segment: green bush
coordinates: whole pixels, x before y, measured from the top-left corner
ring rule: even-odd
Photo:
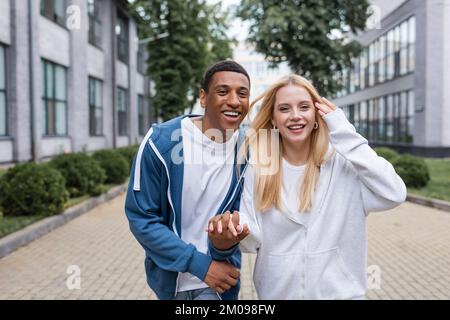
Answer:
[[[388,161],[390,162],[399,155],[395,150],[385,147],[378,147],[373,149],[375,150],[375,151],[378,155],[379,156],[384,158]]]
[[[102,150],[93,154],[93,158],[98,161],[100,165],[106,173],[106,182],[112,184],[118,184],[124,182],[128,176],[129,172],[129,165],[123,156],[122,156],[117,152],[113,150]]]
[[[412,155],[407,154],[401,155],[393,159],[392,163],[398,175],[402,178],[408,188],[421,188],[427,185],[428,181],[430,180],[430,176],[428,167],[425,161],[421,158]]]
[[[139,149],[139,145],[132,145],[134,146],[123,147],[125,148],[120,148],[116,149],[117,152],[125,158],[129,166],[129,170],[131,168],[134,158]]]
[[[65,180],[61,173],[45,164],[26,163],[28,164],[21,164],[9,169],[0,179],[0,206],[5,217],[10,216],[23,216],[36,215],[49,216],[63,212],[65,202],[68,200],[68,193],[65,187]]]
[[[77,197],[87,194],[95,196],[101,194],[103,190],[103,186],[102,185],[106,179],[105,171],[103,170],[98,162],[91,157],[83,153],[74,153],[70,154],[63,154],[56,157],[50,162],[51,166],[61,172],[66,181],[66,187],[71,197]]]

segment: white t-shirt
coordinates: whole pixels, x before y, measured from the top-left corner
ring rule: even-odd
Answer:
[[[281,195],[281,202],[284,210],[283,211],[290,219],[307,226],[310,215],[311,214],[307,214],[299,212],[299,199],[300,189],[302,185],[305,171],[306,165],[298,166],[293,165],[288,162],[283,158],[282,162],[283,188]]]
[[[281,199],[282,211],[279,210],[273,206],[263,213],[264,217],[275,217],[277,224],[281,223],[280,227],[284,227],[283,222],[289,223],[288,220],[279,219],[278,216],[286,216],[288,219],[300,224],[307,226],[309,221],[310,213],[305,213],[299,212],[299,197],[300,191],[303,181],[306,165],[296,166],[289,163],[283,158],[282,161],[282,179],[283,183],[281,195]],[[241,210],[247,211],[250,210],[254,211],[254,204],[253,185],[249,193],[244,191],[241,201]],[[246,177],[246,187],[247,191],[250,186],[248,184],[253,182],[253,170],[249,167]],[[248,212],[241,212],[240,219],[240,224],[242,225],[246,223],[250,225]],[[269,219],[261,219],[257,222],[262,222]],[[245,243],[247,240],[245,238],[241,244]],[[260,212],[259,215],[263,215]]]
[[[184,242],[193,244],[199,251],[206,254],[208,250],[207,244],[208,236],[206,230],[209,219],[214,216],[227,195],[232,179],[234,164],[235,147],[238,137],[238,131],[225,143],[217,143],[205,136],[199,128],[195,126],[190,118],[184,118],[181,123],[183,142],[183,151],[184,169],[181,217],[182,225],[181,237]],[[190,273],[180,273],[178,280],[178,291],[185,291],[208,287],[205,283]]]

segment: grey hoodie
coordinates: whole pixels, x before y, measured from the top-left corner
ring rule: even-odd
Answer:
[[[308,223],[304,224],[290,214],[273,209],[266,212],[256,212],[253,204],[254,172],[250,166],[247,170],[240,208],[241,224],[248,223],[251,234],[241,242],[240,246],[243,251],[257,254],[254,272],[254,283],[260,299],[355,299],[364,298],[366,291],[367,267],[367,216],[369,212],[387,210],[395,207],[405,201],[406,195],[405,184],[388,161],[378,156],[369,146],[367,140],[357,133],[354,127],[349,123],[341,109],[337,109],[324,117],[330,131],[330,148],[327,161],[322,165],[319,179]]]

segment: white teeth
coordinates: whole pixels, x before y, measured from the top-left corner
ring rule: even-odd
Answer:
[[[236,117],[239,116],[239,112],[225,111],[224,114],[228,116]]]
[[[295,126],[289,126],[288,128],[292,130],[302,129],[306,126],[304,125],[297,125]]]

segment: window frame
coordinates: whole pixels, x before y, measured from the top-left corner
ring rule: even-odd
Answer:
[[[129,132],[128,121],[127,122],[128,116],[128,109],[129,111],[127,100],[128,94],[128,90],[124,88],[118,86],[117,88],[116,109],[118,122],[117,120],[117,131],[118,136],[128,136]],[[123,109],[125,110],[121,110],[119,103],[120,102],[119,95],[121,93],[123,93]],[[121,113],[124,114],[124,117],[121,117]],[[124,124],[121,122],[124,121]],[[125,120],[122,119],[124,118]]]
[[[102,32],[102,22],[99,16],[101,11],[100,7],[101,5],[98,0],[87,0],[88,6],[88,18],[89,22],[88,25],[88,40],[90,44],[98,48],[102,48],[102,39],[103,41]],[[90,12],[89,7],[91,6],[90,1],[93,1],[94,12]],[[97,34],[97,27],[99,27],[101,33]]]
[[[62,6],[66,9],[66,0],[40,0],[40,15],[61,26],[65,28],[65,24],[66,16],[65,12],[62,12],[62,16],[58,15],[58,14],[55,10],[55,5],[56,1],[58,1],[63,2]]]
[[[89,106],[89,136],[94,137],[103,136],[104,134],[103,128],[104,130],[103,122],[104,118],[103,101],[103,81],[95,77],[89,76],[88,84]],[[100,130],[97,126],[97,117],[95,116],[97,110],[100,110]],[[100,96],[100,105],[96,105],[97,98],[97,94],[101,95]],[[93,92],[95,96],[91,97],[91,85],[93,85],[94,90]],[[97,90],[99,84],[100,91],[98,94]],[[94,115],[94,119],[92,119],[92,115]]]
[[[1,43],[0,44],[0,51],[2,51],[3,59],[3,61],[0,61],[3,65],[3,68],[4,74],[0,76],[3,76],[4,83],[4,87],[2,89],[0,86],[0,93],[3,93],[4,99],[4,128],[5,130],[3,134],[0,131],[0,139],[6,137],[8,137],[9,133],[8,118],[9,114],[8,110],[8,106],[7,101],[8,103],[7,88],[8,84],[7,83],[7,73],[8,75],[7,69],[7,65],[6,61],[7,59],[6,50],[6,46]]]
[[[117,46],[117,56],[118,60],[122,61],[123,63],[128,64],[129,54],[129,22],[128,18],[119,12],[117,14],[117,19],[115,29],[116,38]],[[117,28],[120,27],[120,33],[117,33]],[[125,52],[121,52],[121,48],[125,48]],[[124,27],[125,32],[122,32],[122,27]],[[123,25],[119,23],[123,21]],[[125,36],[120,36],[123,35]]]
[[[67,80],[68,76],[66,67],[55,63],[45,59],[41,59],[41,72],[44,72],[43,82],[42,84],[41,101],[43,109],[43,114],[44,118],[43,129],[44,129],[42,135],[45,137],[68,137],[68,99],[67,95],[68,91],[67,84]],[[61,68],[64,72],[64,80],[65,84],[64,88],[65,92],[64,91],[65,100],[57,99],[56,72],[56,68]],[[64,103],[65,107],[65,124],[64,133],[57,133],[57,103]],[[50,132],[49,127],[49,120],[48,113],[49,102],[53,103],[54,118],[53,119],[54,122],[52,126],[54,128],[53,132]],[[52,97],[48,97],[48,79],[47,66],[50,66],[52,74],[53,81],[52,86]],[[45,94],[42,96],[42,92]]]

